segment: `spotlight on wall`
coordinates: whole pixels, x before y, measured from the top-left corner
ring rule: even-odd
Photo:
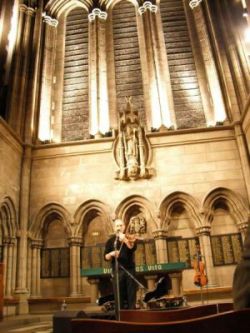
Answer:
[[[191,8],[192,9],[198,6],[202,0],[190,0],[189,3],[189,5]]]

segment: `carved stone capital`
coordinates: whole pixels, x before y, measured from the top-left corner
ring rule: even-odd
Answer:
[[[51,17],[47,15],[46,14],[45,12],[43,15],[43,21],[47,24],[51,26],[56,28],[58,24],[58,20],[54,19]]]
[[[156,229],[158,230],[155,230],[151,233],[153,233],[153,236],[155,240],[160,239],[166,239],[167,235],[168,234],[166,230],[160,229]]]
[[[29,8],[24,4],[20,4],[19,7],[19,11],[22,12],[27,12],[25,11]]]
[[[243,222],[239,224],[238,223],[238,227],[240,231],[241,232],[246,232],[248,228],[249,225],[248,222]]]
[[[80,237],[71,237],[70,236],[69,241],[70,246],[75,246],[80,247],[82,244],[82,238]]]
[[[91,22],[95,20],[96,18],[97,17],[103,20],[107,20],[107,16],[108,16],[107,12],[102,11],[98,8],[94,8],[90,14],[88,16],[89,22]]]
[[[142,15],[148,10],[152,12],[152,13],[156,13],[158,9],[157,5],[153,5],[151,1],[147,1],[145,2],[144,3],[140,8],[139,6],[138,11],[141,16]]]
[[[209,236],[211,232],[211,226],[208,225],[204,225],[206,226],[202,226],[197,228],[196,229],[198,235],[205,235]]]
[[[32,240],[31,243],[31,248],[34,249],[34,248],[41,249],[43,245],[43,240],[41,239],[35,239],[37,240]]]

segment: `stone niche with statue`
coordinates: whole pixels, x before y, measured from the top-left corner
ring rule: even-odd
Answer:
[[[151,150],[149,142],[145,134],[144,127],[140,123],[138,115],[138,111],[134,110],[130,99],[128,98],[126,108],[119,115],[119,127],[114,144],[114,157],[119,169],[116,173],[115,179],[128,181],[133,180],[150,178],[152,175],[152,169],[148,167],[149,162],[151,153]]]

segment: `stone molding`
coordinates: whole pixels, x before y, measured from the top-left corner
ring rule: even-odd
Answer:
[[[193,9],[199,5],[202,1],[203,0],[190,0],[189,3],[189,7],[190,5],[191,9]]]
[[[90,14],[88,16],[89,22],[91,22],[95,20],[96,18],[97,17],[103,20],[106,20],[108,16],[107,12],[102,11],[98,8],[94,8]]]
[[[153,5],[151,1],[147,1],[145,2],[144,3],[140,8],[139,6],[138,11],[141,16],[142,15],[148,10],[152,12],[152,13],[156,13],[158,9],[157,5]]]
[[[54,19],[51,17],[47,15],[46,14],[45,12],[43,15],[43,22],[44,22],[49,25],[56,28],[58,25],[58,20]]]

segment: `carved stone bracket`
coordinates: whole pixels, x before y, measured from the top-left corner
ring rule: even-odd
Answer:
[[[119,116],[119,131],[116,137],[114,145],[114,155],[116,162],[119,167],[119,171],[116,172],[116,179],[123,180],[133,180],[150,178],[152,176],[152,172],[147,165],[149,160],[150,150],[151,150],[149,142],[146,137],[144,129],[141,125],[138,115],[138,111],[133,110],[130,98],[128,99],[126,109],[121,112]]]

